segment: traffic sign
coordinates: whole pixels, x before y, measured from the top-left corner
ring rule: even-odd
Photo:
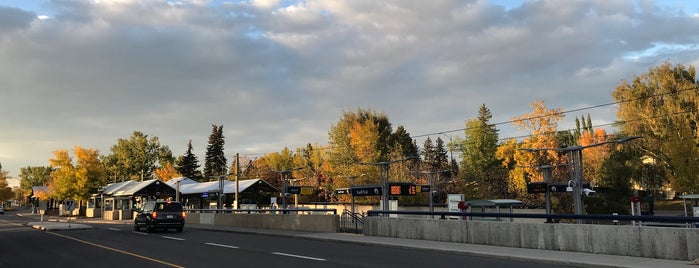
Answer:
[[[69,200],[64,200],[64,209],[67,211],[72,212],[75,208],[75,200],[71,199],[67,199]]]

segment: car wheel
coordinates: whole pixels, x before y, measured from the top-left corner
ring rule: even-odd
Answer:
[[[140,227],[135,221],[134,226],[134,230],[136,231],[140,231]]]
[[[176,230],[178,233],[183,231],[183,227],[177,227]]]
[[[150,233],[154,231],[154,228],[151,226],[147,224],[146,223],[145,229],[146,227],[146,232]]]

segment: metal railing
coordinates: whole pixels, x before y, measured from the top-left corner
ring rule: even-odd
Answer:
[[[288,214],[292,213],[301,214],[311,214],[320,213],[337,215],[337,209],[316,209],[294,208],[286,209],[184,209],[188,213],[222,213],[245,214]]]
[[[533,214],[511,213],[487,213],[465,212],[436,212],[414,211],[398,211],[376,210],[369,210],[366,216],[371,217],[394,215],[407,215],[438,216],[442,219],[453,218],[475,220],[479,217],[484,218],[493,218],[497,220],[508,218],[511,220],[515,218],[540,219],[544,219],[550,223],[556,220],[568,219],[583,220],[626,221],[640,224],[647,223],[679,223],[684,224],[688,227],[699,227],[699,217],[675,216],[659,216],[619,215],[597,214]]]
[[[364,222],[363,217],[365,216],[359,213],[354,213],[349,210],[345,209],[341,215],[340,220],[340,232],[347,232],[358,233],[362,232]]]

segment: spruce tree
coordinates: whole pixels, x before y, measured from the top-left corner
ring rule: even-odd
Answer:
[[[212,132],[209,138],[209,142],[207,146],[204,171],[204,177],[209,180],[216,180],[219,176],[223,176],[227,174],[227,161],[225,157],[224,150],[224,145],[225,143],[223,133],[223,126],[218,126],[212,123]]]
[[[193,152],[192,140],[188,141],[188,148],[185,154],[178,159],[176,169],[183,176],[191,179],[197,181],[201,181],[202,177],[199,169],[200,165],[196,156]]]

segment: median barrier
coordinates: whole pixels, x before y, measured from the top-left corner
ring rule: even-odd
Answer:
[[[681,228],[637,226],[548,223],[490,222],[455,220],[376,217],[366,217],[363,229],[364,235],[475,244],[525,248],[592,253],[677,260],[694,260],[699,258],[699,228]]]

